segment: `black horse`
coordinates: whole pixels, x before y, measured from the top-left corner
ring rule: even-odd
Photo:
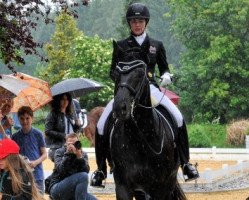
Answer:
[[[134,196],[138,200],[182,200],[186,198],[177,181],[177,174],[180,163],[178,153],[176,149],[174,128],[171,121],[166,119],[164,109],[152,107],[150,93],[150,83],[148,79],[145,62],[139,60],[137,55],[141,56],[142,53],[137,50],[131,49],[125,52],[120,49],[118,49],[120,61],[115,71],[117,78],[115,85],[115,92],[113,108],[114,125],[108,122],[113,125],[111,131],[109,128],[110,140],[110,151],[114,166],[113,170],[116,189],[116,196],[117,200],[132,200]]]

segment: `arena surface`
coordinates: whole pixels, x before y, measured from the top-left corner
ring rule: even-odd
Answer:
[[[247,197],[249,197],[249,188],[245,189],[239,190],[226,191],[224,192],[215,192],[195,193],[186,193],[187,198],[190,200],[246,200]],[[236,163],[236,161],[219,161],[210,159],[208,160],[192,160],[191,162],[193,163],[198,162],[198,170],[201,171],[205,170],[206,168],[210,168],[214,170],[219,169],[221,168],[223,164],[225,164],[232,165]],[[107,194],[105,193],[105,189],[99,189],[98,193],[93,194],[100,200],[115,200],[115,194]],[[43,163],[44,169],[45,170],[52,170],[53,168],[53,163],[49,160],[48,159]],[[91,172],[93,172],[96,168],[95,158],[90,158],[89,161]]]

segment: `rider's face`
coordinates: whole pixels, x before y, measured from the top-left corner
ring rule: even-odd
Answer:
[[[140,35],[145,31],[146,25],[146,20],[144,19],[131,19],[130,22],[130,26],[131,30],[134,35]]]

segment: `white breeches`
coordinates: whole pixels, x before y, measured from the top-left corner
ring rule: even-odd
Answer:
[[[158,103],[163,106],[172,114],[175,119],[179,128],[180,127],[183,125],[183,117],[181,113],[175,104],[156,87],[154,85],[150,84],[150,88],[151,94],[152,104],[158,104]],[[104,110],[97,124],[98,132],[101,135],[105,134],[104,133],[104,128],[107,117],[108,117],[112,110],[114,99],[112,99],[107,105]]]

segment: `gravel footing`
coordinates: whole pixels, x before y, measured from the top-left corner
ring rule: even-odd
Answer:
[[[249,188],[249,173],[248,175],[241,177],[233,177],[228,181],[224,180],[220,180],[216,182],[208,183],[199,183],[194,181],[187,183],[180,183],[181,187],[185,193],[192,193],[196,192],[201,193],[210,192],[227,191],[243,189]],[[109,182],[105,184],[105,188],[103,188],[89,187],[89,191],[90,193],[101,194],[114,194],[115,192],[115,186],[113,182]]]

